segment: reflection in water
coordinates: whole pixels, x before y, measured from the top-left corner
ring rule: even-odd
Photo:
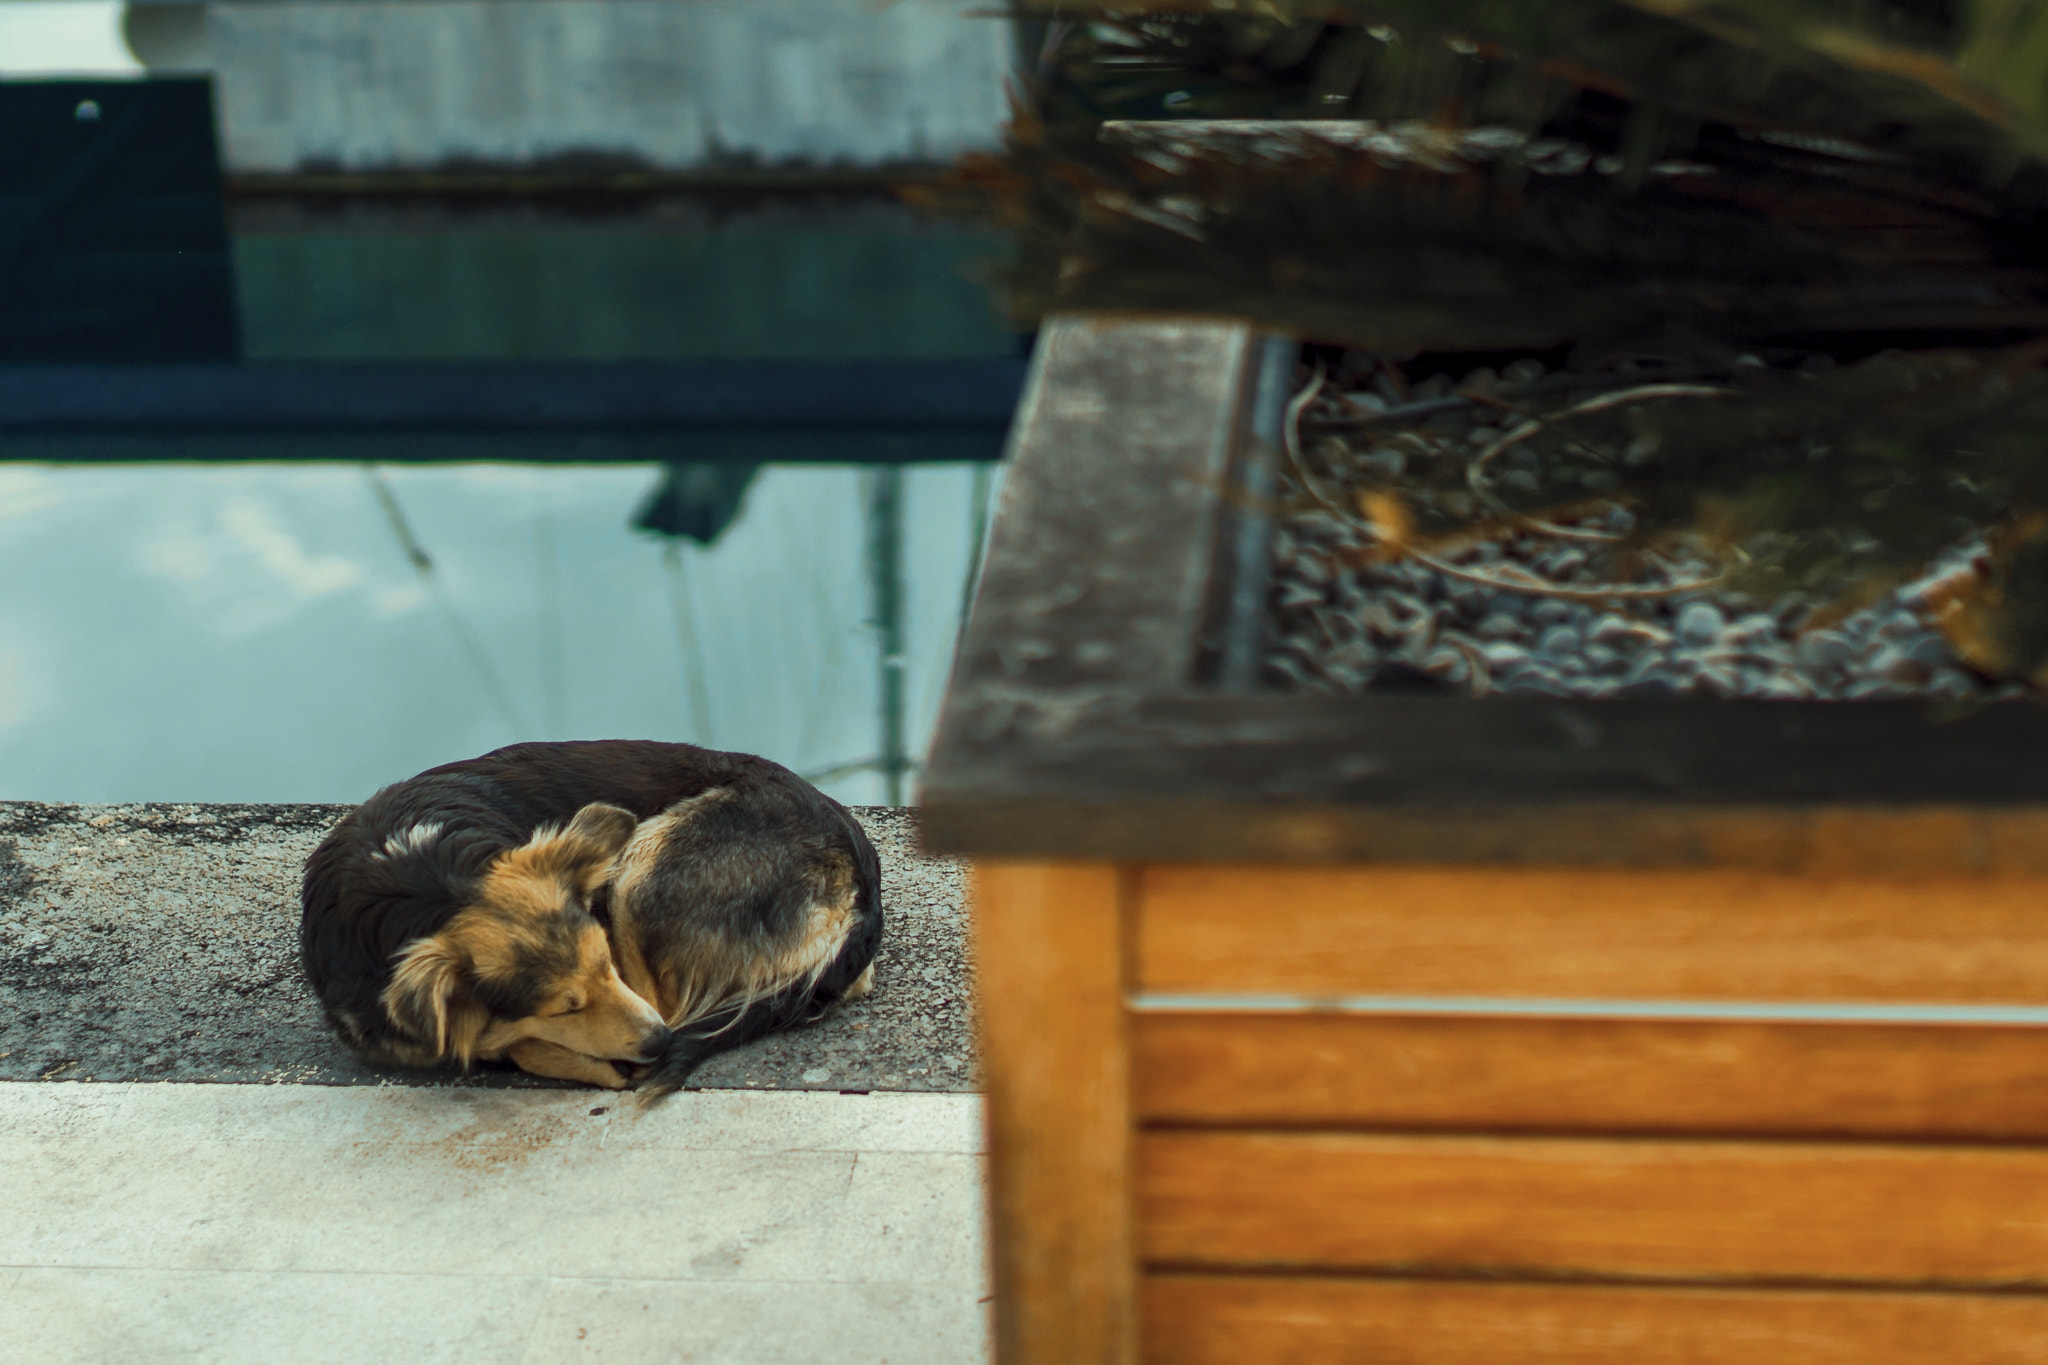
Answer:
[[[812,197],[733,205],[678,199],[576,220],[517,206],[454,213],[442,207],[343,202],[320,213],[290,202],[244,201],[231,210],[235,282],[246,359],[257,361],[803,358],[807,359],[1007,357],[1018,345],[973,277],[1003,252],[1000,238],[921,216],[903,205],[870,196]]]
[[[0,466],[0,579],[33,588],[0,598],[0,798],[57,801],[353,801],[410,772],[522,738],[675,738],[761,753],[811,775],[842,801],[907,800],[904,774],[929,739],[992,483],[987,466],[766,467],[751,484],[732,526],[710,547],[628,526],[664,477],[656,467],[181,466],[137,467]]]
[[[755,465],[756,459],[963,459],[994,454],[995,432],[978,428],[821,426],[795,434],[632,425],[566,433],[494,421],[393,432],[329,428],[297,418],[277,429],[12,430],[0,447],[0,664],[0,800],[351,801],[421,768],[528,738],[674,738],[768,754],[852,802],[904,801],[942,690],[994,476],[986,465]],[[221,212],[209,179],[204,203],[219,246],[216,302],[252,371],[277,362],[346,366],[445,361],[536,362],[600,383],[618,362],[1013,358],[1019,348],[967,271],[998,250],[990,236],[922,220],[886,195],[714,196],[581,205],[244,199]],[[173,308],[153,350],[112,310],[171,297],[149,280],[58,290],[71,277],[42,267],[48,305],[0,328],[18,360],[210,359],[232,373],[234,344],[194,348],[191,307]],[[72,125],[80,91],[39,89],[50,125],[87,150],[98,145]],[[53,195],[80,163],[52,135],[35,193]],[[52,328],[112,318],[59,356]],[[145,86],[106,90],[102,132]],[[698,463],[543,465],[519,461],[652,458]],[[168,271],[190,273],[184,242],[163,239]],[[131,152],[147,163],[157,153],[138,114]],[[327,462],[181,464],[171,459]],[[51,227],[52,252],[75,244]]]

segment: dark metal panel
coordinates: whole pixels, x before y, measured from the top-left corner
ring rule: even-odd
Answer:
[[[509,429],[477,431],[394,429],[329,430],[12,433],[0,428],[0,462],[77,463],[193,462],[200,463],[329,461],[390,464],[447,463],[614,464],[837,464],[992,463],[1002,456],[1005,429],[996,423],[968,426],[687,428],[612,431]]]
[[[21,365],[0,367],[0,432],[196,432],[340,430],[529,431],[901,427],[1006,427],[1022,383],[1024,362],[998,359],[949,361],[542,363],[446,363],[334,365]]]
[[[127,361],[231,360],[237,353],[237,326],[209,81],[196,78],[153,78],[133,81],[28,80],[0,82],[0,361],[85,359]]]

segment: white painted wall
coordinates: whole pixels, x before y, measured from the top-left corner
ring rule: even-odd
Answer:
[[[689,170],[747,157],[766,165],[868,165],[945,159],[996,143],[1011,55],[1010,25],[975,13],[982,0],[486,0],[219,0],[208,7],[210,65],[217,78],[226,162],[232,173],[279,173],[321,164],[354,170],[429,168],[461,161],[520,164],[570,154],[624,155],[666,170]]]
[[[574,153],[623,156],[662,170],[687,171],[750,159],[765,165],[863,166],[940,161],[997,143],[1012,58],[1012,29],[984,0],[216,0],[206,3],[148,0],[119,0],[0,0],[0,77],[211,71],[216,77],[226,166],[230,173],[285,173],[308,167],[419,171],[467,161],[516,166]]]
[[[137,75],[142,68],[122,40],[122,0],[0,0],[0,79],[80,76],[95,78]]]

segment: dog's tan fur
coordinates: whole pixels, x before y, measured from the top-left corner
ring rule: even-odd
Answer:
[[[383,998],[392,1017],[422,1021],[421,1035],[433,1039],[403,1061],[421,1065],[449,1057],[463,1065],[506,1057],[530,1072],[620,1088],[628,1082],[613,1063],[645,1060],[645,1041],[663,1030],[661,1015],[619,976],[603,926],[586,917],[579,929],[564,918],[581,910],[607,877],[611,858],[633,833],[632,816],[617,808],[596,802],[580,811],[565,829],[542,829],[527,843],[500,856],[483,879],[476,901],[459,911],[441,931],[407,946]],[[523,1017],[494,1019],[479,997],[480,990],[524,980],[539,1004]]]

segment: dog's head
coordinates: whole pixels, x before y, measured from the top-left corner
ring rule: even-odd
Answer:
[[[590,912],[591,897],[605,882],[610,862],[634,832],[635,817],[619,807],[595,802],[582,808],[566,827],[540,829],[527,843],[498,855],[475,883],[472,896],[438,931],[405,946],[381,999],[390,1022],[433,1053],[467,1065],[475,1056],[496,1057],[523,1040],[544,1040],[590,1057],[631,1062],[652,1060],[665,1046],[669,1033],[656,1009],[624,985],[612,960],[605,929]]]

